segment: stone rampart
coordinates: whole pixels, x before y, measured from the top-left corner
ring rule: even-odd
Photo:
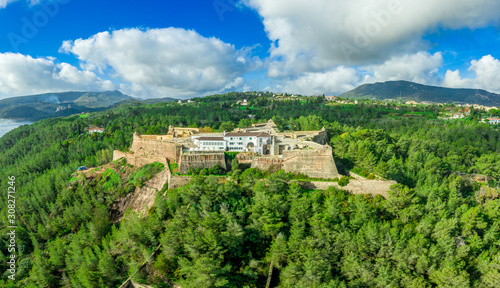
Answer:
[[[168,189],[174,189],[187,185],[191,179],[191,176],[172,176],[169,181],[168,184]]]
[[[258,157],[254,157],[252,161],[251,168],[256,168],[264,171],[268,170],[272,172],[275,172],[280,170],[283,169],[283,160],[281,156],[256,156]]]
[[[142,156],[129,153],[125,153],[117,150],[114,150],[113,155],[113,161],[117,160],[121,158],[125,158],[126,159],[128,164],[139,167],[148,164],[156,162],[164,164],[165,167],[168,167],[168,163],[166,158],[161,156]]]
[[[165,136],[164,140],[162,136],[154,136],[148,135],[142,136],[134,132],[132,145],[130,151],[136,155],[145,156],[162,156],[174,160],[178,163],[182,152],[182,145],[170,141]]]
[[[304,188],[309,189],[326,190],[332,186],[346,191],[353,194],[370,194],[374,196],[379,195],[387,199],[389,190],[391,185],[397,184],[397,181],[367,180],[363,180],[351,179],[348,185],[342,187],[336,182],[330,182],[308,181],[296,181]]]
[[[209,169],[216,165],[220,165],[223,169],[227,169],[224,153],[219,153],[221,152],[216,153],[212,152],[213,153],[203,153],[197,152],[199,153],[191,153],[181,154],[179,165],[179,174],[186,174],[189,168],[194,168],[192,169],[201,168],[205,168]]]
[[[333,157],[333,152],[331,146],[326,146],[318,150],[300,150],[284,151],[283,156],[283,167],[286,172],[300,173],[314,178],[335,178],[340,176],[336,167]]]

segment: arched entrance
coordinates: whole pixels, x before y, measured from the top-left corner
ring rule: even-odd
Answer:
[[[253,142],[249,142],[247,145],[247,151],[252,152],[254,152],[254,149],[255,147]]]

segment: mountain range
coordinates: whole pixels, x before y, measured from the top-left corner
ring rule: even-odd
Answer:
[[[174,101],[178,99],[168,97],[164,98],[142,100],[123,94],[119,90],[102,92],[71,92],[51,93],[14,97],[0,100],[0,118],[8,119],[34,121],[46,118],[64,116],[86,112],[91,112],[103,110],[125,103],[136,102],[147,104],[151,104]],[[343,98],[382,100],[397,100],[440,103],[475,104],[490,106],[500,106],[500,95],[479,89],[462,89],[448,88],[424,85],[407,81],[389,81],[362,85],[339,96]]]
[[[124,94],[116,90],[115,91],[97,92],[71,92],[49,93],[34,95],[14,97],[0,100],[0,118],[9,119],[34,121],[46,118],[64,116],[85,112],[91,112],[103,110],[125,103],[132,102],[141,102],[149,105],[151,101],[138,99]],[[163,102],[170,102],[178,99],[170,98],[162,98],[160,99],[155,99],[154,103]]]
[[[476,104],[488,106],[500,106],[500,95],[479,89],[464,89],[448,88],[424,85],[406,81],[388,81],[386,82],[362,85],[354,89],[339,96],[342,98],[361,99],[384,100],[399,100],[423,102],[424,101],[436,103]]]

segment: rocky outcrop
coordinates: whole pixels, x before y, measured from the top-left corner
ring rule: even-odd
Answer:
[[[166,166],[166,169],[152,177],[152,178],[143,184],[143,187],[136,187],[135,191],[129,194],[123,198],[117,201],[114,205],[114,210],[118,212],[114,218],[119,221],[124,215],[127,208],[130,208],[133,212],[137,212],[141,215],[147,215],[148,211],[153,207],[155,201],[156,193],[161,190],[166,183],[169,177],[170,171],[168,170],[168,166]]]

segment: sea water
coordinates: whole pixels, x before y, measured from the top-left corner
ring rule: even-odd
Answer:
[[[33,122],[23,121],[14,120],[6,119],[0,119],[0,138],[8,132],[22,125],[26,124],[30,124]]]

